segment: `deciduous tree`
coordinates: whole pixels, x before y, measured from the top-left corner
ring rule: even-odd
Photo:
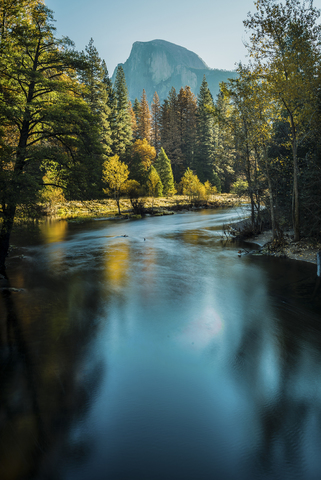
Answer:
[[[109,188],[105,188],[104,191],[106,193],[112,193],[117,204],[119,215],[121,214],[120,207],[120,199],[121,195],[126,189],[126,182],[129,175],[129,171],[127,166],[125,163],[121,162],[118,155],[115,155],[104,162],[103,167],[103,182],[108,185]]]
[[[295,240],[299,240],[300,234],[299,180],[298,146],[306,134],[302,126],[310,122],[317,111],[314,100],[318,87],[318,67],[320,55],[318,47],[320,38],[320,27],[317,22],[320,12],[314,8],[312,2],[301,2],[297,0],[287,0],[283,3],[278,4],[272,0],[257,0],[256,5],[256,13],[250,14],[244,24],[251,33],[249,48],[250,54],[261,74],[268,83],[272,94],[271,101],[279,102],[287,113],[287,120],[290,126],[289,137],[292,151],[293,169],[293,221]]]
[[[162,195],[163,191],[163,186],[159,175],[155,168],[154,168],[152,164],[151,166],[148,173],[147,186],[148,193],[152,198],[152,210],[154,206],[154,199],[155,197],[159,197]]]

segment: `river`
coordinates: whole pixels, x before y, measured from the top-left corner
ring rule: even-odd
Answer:
[[[249,480],[289,479],[316,480],[321,479],[321,319],[319,299],[311,300],[316,272],[316,265],[256,255],[238,255],[240,245],[226,241],[222,236],[222,225],[240,218],[245,213],[239,208],[201,211],[140,220],[94,221],[85,223],[49,222],[32,231],[13,237],[16,248],[9,262],[10,285],[20,291],[3,292],[0,301],[0,480]]]

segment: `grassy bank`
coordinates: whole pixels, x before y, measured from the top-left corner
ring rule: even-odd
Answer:
[[[49,218],[72,220],[82,220],[98,218],[113,217],[118,214],[116,202],[112,199],[104,200],[76,201],[41,205],[40,209],[42,213],[41,218],[51,217]],[[192,207],[188,197],[184,196],[175,196],[168,198],[153,198],[146,198],[144,206],[145,213],[151,214],[153,207],[155,215],[170,211],[173,212],[198,208],[208,208],[231,207],[240,204],[240,198],[232,194],[218,194],[212,196],[206,201],[199,201]],[[129,199],[123,198],[120,203],[122,214],[130,216],[134,213]]]

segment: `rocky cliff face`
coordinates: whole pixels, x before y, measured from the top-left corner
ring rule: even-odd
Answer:
[[[124,71],[129,92],[130,100],[133,102],[136,97],[140,99],[144,88],[150,103],[156,90],[161,101],[166,98],[173,85],[178,93],[181,87],[190,86],[194,94],[197,95],[204,75],[205,73],[213,98],[219,93],[219,82],[223,81],[236,76],[236,72],[214,69],[210,69],[202,59],[194,53],[182,47],[163,40],[155,40],[148,42],[134,42],[130,55],[126,62],[122,66]],[[116,66],[112,79],[114,81],[117,68]]]

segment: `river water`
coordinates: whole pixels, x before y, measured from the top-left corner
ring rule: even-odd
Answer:
[[[321,318],[319,299],[311,300],[316,272],[316,265],[262,256],[238,256],[239,245],[222,239],[222,225],[238,218],[245,213],[237,208],[196,212],[132,221],[94,221],[79,225],[62,221],[49,223],[13,239],[16,256],[23,254],[23,258],[11,258],[8,271],[11,286],[22,291],[1,294],[0,303],[0,480],[176,480],[321,479]]]

